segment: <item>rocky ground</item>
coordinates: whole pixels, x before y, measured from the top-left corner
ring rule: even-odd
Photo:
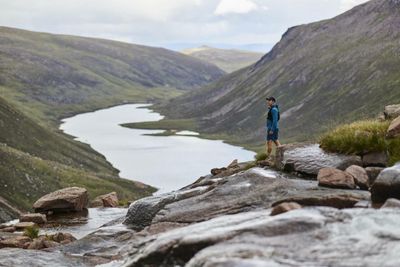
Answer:
[[[131,205],[126,216],[108,223],[94,232],[76,241],[38,250],[26,250],[15,248],[0,248],[0,266],[92,266],[106,264],[103,266],[378,266],[399,266],[400,260],[396,254],[400,247],[400,205],[398,200],[389,198],[399,198],[397,187],[400,177],[399,166],[386,169],[377,177],[354,163],[362,164],[362,160],[330,154],[314,158],[316,153],[322,153],[315,145],[285,147],[276,163],[282,167],[288,164],[295,168],[306,167],[307,161],[312,159],[313,167],[320,169],[316,177],[294,170],[290,174],[274,170],[270,167],[255,167],[246,170],[245,164],[234,162],[225,168],[213,169],[212,174],[200,178],[192,184],[177,191],[140,199]],[[371,193],[367,190],[362,190],[356,182],[360,176],[368,179],[367,183],[372,182],[370,189],[379,202],[371,203]],[[297,162],[293,156],[303,149],[303,155]],[[49,195],[39,202],[40,203],[49,203]],[[383,208],[377,209],[383,202],[387,201]],[[343,178],[347,186],[341,186]],[[309,165],[307,170],[315,171]],[[2,240],[8,234],[2,233]]]

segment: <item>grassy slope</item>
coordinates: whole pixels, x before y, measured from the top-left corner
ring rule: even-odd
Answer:
[[[400,103],[400,77],[398,73],[400,62],[398,55],[398,43],[400,39],[398,28],[400,21],[399,11],[400,5],[392,1],[373,0],[333,19],[300,26],[289,29],[283,36],[281,41],[266,55],[254,65],[228,75],[196,92],[190,92],[155,108],[173,119],[195,119],[204,133],[227,136],[229,141],[239,141],[246,145],[263,143],[264,137],[264,129],[266,113],[265,96],[273,95],[278,99],[281,109],[281,136],[285,142],[317,139],[318,135],[340,124],[364,118],[374,117],[388,104]]]
[[[120,199],[125,200],[134,200],[151,194],[155,189],[146,185],[121,178],[113,178],[113,176],[103,174],[100,178],[98,173],[94,173],[69,167],[54,161],[43,160],[7,146],[0,143],[0,171],[1,177],[0,195],[14,205],[23,210],[30,210],[32,206],[33,202],[45,194],[61,188],[72,186],[80,186],[88,189],[91,200],[98,195],[116,191]]]
[[[197,48],[183,50],[182,53],[186,54],[210,63],[214,64],[220,68],[228,73],[230,73],[240,69],[251,65],[258,61],[264,54],[261,53],[246,51],[231,49],[221,49],[205,46]]]

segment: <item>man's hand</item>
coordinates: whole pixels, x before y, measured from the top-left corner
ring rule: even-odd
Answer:
[[[271,135],[275,133],[273,131],[269,131],[270,136]]]

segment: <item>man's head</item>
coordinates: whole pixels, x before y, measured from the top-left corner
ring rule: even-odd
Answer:
[[[270,107],[275,104],[276,100],[274,97],[268,97],[266,98],[267,104],[269,107]]]

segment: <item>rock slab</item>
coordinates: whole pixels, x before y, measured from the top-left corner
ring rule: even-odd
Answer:
[[[31,222],[39,224],[43,224],[47,222],[46,216],[45,214],[35,213],[27,213],[29,214],[24,214],[20,216],[20,222]]]
[[[346,172],[353,176],[354,179],[357,186],[364,190],[368,190],[369,186],[369,177],[366,170],[360,166],[352,165],[346,169]]]
[[[389,127],[387,132],[387,136],[390,138],[394,138],[400,136],[400,116],[391,122],[391,123]]]

